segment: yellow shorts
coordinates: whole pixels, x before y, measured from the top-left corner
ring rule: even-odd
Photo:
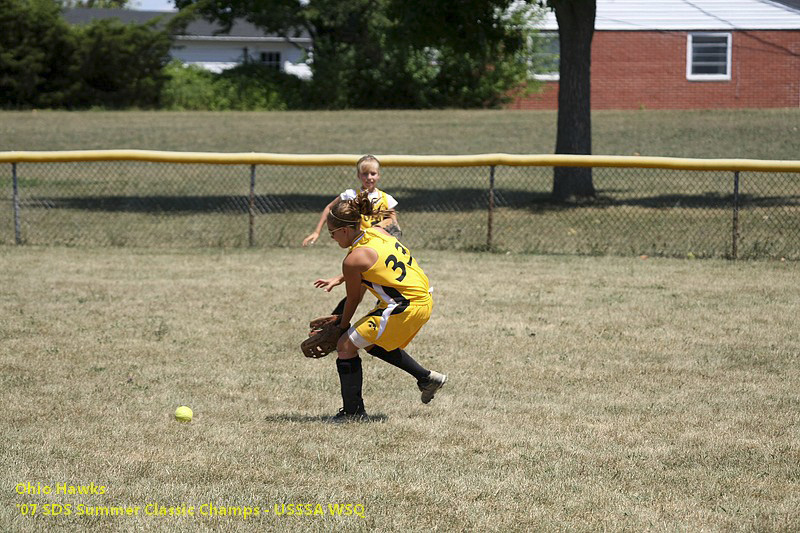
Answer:
[[[355,346],[363,349],[373,345],[377,345],[388,351],[407,346],[430,317],[433,306],[432,298],[427,304],[410,306],[401,312],[392,314],[392,308],[377,307],[354,324],[348,331],[348,337]]]

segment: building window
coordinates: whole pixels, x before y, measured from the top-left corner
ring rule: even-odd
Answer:
[[[530,48],[532,50],[529,61],[529,70],[531,75],[534,79],[546,81],[555,80],[559,79],[560,46],[558,32],[537,32],[531,35]]]
[[[690,33],[688,37],[687,54],[687,80],[731,80],[731,43],[732,35],[728,33]]]
[[[277,70],[281,70],[281,56],[280,52],[260,52],[260,62],[266,66],[273,69]]]

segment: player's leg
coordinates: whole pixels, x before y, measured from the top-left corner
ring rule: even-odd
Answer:
[[[366,417],[362,396],[363,375],[361,361],[357,351],[357,347],[352,344],[346,334],[341,337],[337,346],[338,357],[336,361],[337,371],[340,381],[343,406],[335,418],[344,419]]]
[[[399,348],[388,351],[379,346],[375,345],[365,351],[369,354],[405,371],[416,378],[418,387],[421,392],[421,402],[427,404],[433,399],[435,394],[447,381],[447,375],[426,369],[415,360],[404,350]]]
[[[426,380],[431,372],[431,371],[425,368],[421,365],[406,352],[400,348],[388,351],[378,345],[374,345],[366,350],[367,353],[384,361],[406,372],[418,380],[418,382]]]
[[[421,306],[408,309],[395,315],[386,309],[375,309],[356,323],[348,332],[348,339],[354,347],[365,349],[368,353],[406,372],[415,378],[421,394],[421,401],[427,404],[433,399],[434,395],[447,381],[447,375],[426,369],[404,350],[430,317],[430,308]]]
[[[336,371],[339,375],[339,381],[342,391],[342,408],[334,418],[342,418],[367,414],[364,408],[364,402],[361,396],[361,392],[363,381],[363,374],[361,370],[361,359],[358,355],[358,350],[351,350],[349,346],[342,344],[342,339],[347,338],[342,336],[337,347]],[[341,315],[348,297],[343,297],[330,313],[334,315]]]

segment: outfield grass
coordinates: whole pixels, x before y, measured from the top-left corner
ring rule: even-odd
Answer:
[[[58,111],[0,112],[0,150],[52,150],[134,148],[161,150],[216,152],[431,154],[517,153],[530,154],[554,153],[557,115],[555,111],[465,110],[426,110],[417,111],[259,112],[62,112]],[[592,114],[593,154],[716,158],[797,159],[800,146],[800,109],[762,110],[650,111],[597,111]]]
[[[450,374],[450,382],[429,406],[422,405],[412,378],[365,355],[365,400],[374,422],[336,426],[325,421],[340,405],[333,359],[305,360],[298,351],[307,318],[328,311],[341,296],[314,290],[312,280],[337,273],[343,251],[326,246],[306,249],[158,251],[145,249],[0,247],[0,348],[2,413],[0,529],[11,531],[92,530],[115,531],[230,531],[285,530],[410,531],[663,530],[790,531],[800,529],[800,329],[800,295],[796,264],[598,257],[536,256],[414,251],[435,286],[435,314],[408,350],[424,364]],[[145,506],[201,506],[269,508],[259,516],[148,516]],[[275,505],[291,504],[363,504],[363,516],[275,516]],[[45,516],[44,503],[90,507],[141,506],[137,516]],[[103,495],[17,494],[17,487],[58,486],[104,485]],[[195,409],[195,421],[181,425],[170,415],[182,403]],[[37,516],[21,514],[36,502]]]

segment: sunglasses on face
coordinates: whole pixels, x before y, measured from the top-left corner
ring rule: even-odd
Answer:
[[[342,227],[338,227],[338,228],[331,230],[329,229],[328,231],[332,239],[333,237],[334,239],[334,234],[338,231],[346,228]]]

